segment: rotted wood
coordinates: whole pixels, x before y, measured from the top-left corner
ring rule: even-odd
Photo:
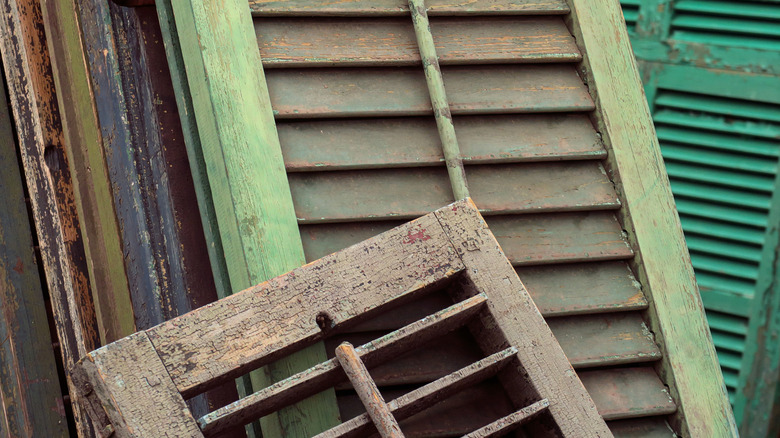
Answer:
[[[299,15],[314,16],[352,16],[375,15],[409,15],[408,4],[406,0],[357,0],[325,2],[314,0],[250,0],[249,4],[254,16],[272,15],[295,16]],[[431,15],[532,15],[565,14],[570,10],[564,0],[512,0],[498,4],[492,0],[470,0],[466,1],[458,0],[432,0],[429,5]]]
[[[372,379],[365,365],[360,359],[352,345],[348,343],[342,343],[336,350],[336,357],[366,409],[369,416],[382,438],[403,438],[399,424],[392,414],[376,384]]]
[[[86,353],[99,345],[100,339],[90,285],[68,157],[65,151],[56,95],[51,76],[51,69],[40,7],[37,1],[16,1],[8,0],[1,3],[3,17],[0,21],[0,44],[10,100],[17,132],[19,148],[40,248],[43,267],[52,307],[53,317],[64,365],[67,369]],[[78,403],[78,396],[73,395],[72,399],[76,426],[79,434],[86,437],[92,436],[92,428]]]
[[[0,211],[0,310],[0,373],[0,436],[9,437],[32,438],[36,436],[65,437],[69,435],[52,340],[41,281],[34,252],[33,236],[24,195],[24,181],[20,171],[14,131],[8,106],[4,78],[0,78],[0,146],[0,197],[3,207]]]

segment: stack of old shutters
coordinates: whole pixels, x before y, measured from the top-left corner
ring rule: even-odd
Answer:
[[[777,369],[778,346],[776,341],[758,345],[764,330],[774,330],[759,320],[780,310],[771,302],[778,292],[773,285],[776,237],[774,230],[779,219],[780,201],[776,194],[780,127],[780,4],[772,2],[702,1],[693,0],[679,1],[661,8],[656,0],[625,0],[621,2],[638,61],[686,238],[729,394],[739,420],[746,401],[777,386],[777,380],[760,377],[755,368]],[[747,421],[756,425],[754,432],[765,426],[769,418]],[[756,381],[765,382],[746,390],[746,385]],[[774,360],[774,366],[761,365],[763,360]],[[741,429],[743,434],[750,433],[746,422]]]
[[[598,406],[615,431],[669,432],[663,416],[677,409],[653,367],[661,355],[642,317],[648,303],[626,262],[634,254],[615,215],[621,204],[602,162],[607,154],[588,116],[595,106],[576,68],[582,57],[564,21],[569,9],[563,0],[547,0],[522,4],[479,1],[460,4],[429,2],[431,26],[472,196],[547,320]],[[409,12],[401,1],[328,3],[302,0],[250,2],[267,81],[307,260],[314,260],[454,201]],[[387,376],[386,384],[405,386],[433,380],[441,370],[467,360],[468,353],[454,340],[417,359],[403,375]],[[348,391],[338,393],[342,415],[349,416],[353,397]],[[436,432],[444,435],[459,433],[455,430]],[[392,327],[372,327],[365,330],[385,330]]]

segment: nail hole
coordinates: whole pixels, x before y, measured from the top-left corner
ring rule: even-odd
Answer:
[[[333,327],[333,322],[331,317],[325,312],[321,312],[316,315],[315,321],[317,325],[320,329],[324,331],[329,329]]]

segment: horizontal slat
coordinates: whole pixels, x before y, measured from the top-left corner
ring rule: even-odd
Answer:
[[[777,160],[769,160],[764,157],[753,157],[743,154],[719,152],[704,150],[697,148],[661,142],[661,151],[664,159],[670,159],[703,165],[707,165],[770,175],[774,175],[777,171]]]
[[[272,15],[293,16],[408,16],[409,12],[407,0],[346,0],[332,1],[310,0],[249,0],[249,6],[254,16]],[[513,15],[566,14],[569,10],[567,3],[563,0],[513,0],[497,2],[493,0],[428,0],[425,5],[429,7],[428,14],[432,16],[443,15]]]
[[[742,336],[747,336],[747,319],[718,312],[707,311],[706,316],[711,329]]]
[[[407,18],[339,18],[335,19],[285,18],[255,19],[254,24],[264,68],[289,67],[413,65],[421,64],[421,60],[411,19]],[[582,57],[561,17],[502,17],[454,18],[431,18],[431,29],[440,65],[533,62],[558,62],[577,61]]]
[[[736,190],[719,187],[715,187],[711,185],[685,181],[675,179],[670,181],[672,191],[676,197],[683,196],[721,203],[736,205],[742,207],[768,210],[770,205],[770,196],[767,194]]]
[[[485,218],[509,259],[516,265],[546,264],[550,263],[626,259],[632,257],[633,253],[622,233],[622,229],[613,214],[606,212],[595,212],[591,213],[561,213],[545,215],[496,216]],[[300,225],[302,240],[307,260],[311,261],[344,248],[395,226],[399,222],[384,221],[376,222]]]
[[[696,276],[700,290],[704,292],[714,291],[726,291],[733,294],[748,297],[753,297],[755,286],[755,282],[750,280],[744,280],[728,276],[715,274],[704,271],[697,271]],[[742,313],[746,311],[741,307],[732,307],[729,313],[733,313],[744,316]]]
[[[392,400],[386,404],[395,418],[399,420],[403,420],[421,411],[435,403],[465,388],[494,375],[498,370],[514,357],[517,351],[513,346],[501,352],[497,353],[435,381]],[[317,436],[319,438],[361,436],[371,429],[371,420],[367,414],[362,414]]]
[[[547,322],[573,366],[581,368],[653,361],[661,358],[661,353],[656,345],[652,335],[639,314],[635,312],[628,313],[614,313],[601,315],[573,316],[548,319]]]
[[[701,286],[701,281],[699,281],[702,298],[704,305],[706,309],[726,313],[743,317],[749,317],[752,304],[752,294],[742,294],[738,291],[730,290],[724,284],[715,284],[719,287],[713,289],[706,286]],[[708,278],[705,280],[710,281],[715,280]],[[723,276],[718,279],[722,280]]]
[[[714,346],[718,349],[732,351],[740,354],[744,352],[745,348],[745,339],[744,337],[717,331],[713,331],[712,334]]]
[[[777,39],[774,37],[764,37],[759,35],[749,34],[727,33],[719,31],[708,31],[701,29],[689,29],[677,27],[672,34],[671,39],[687,42],[710,45],[717,45],[735,47],[743,47],[752,49],[772,51],[777,51]]]
[[[739,224],[763,228],[767,226],[767,213],[765,212],[722,205],[699,201],[686,196],[678,191],[675,195],[675,202],[679,213],[687,215],[701,217],[729,222]],[[694,199],[699,193],[695,190],[690,191]],[[718,200],[717,196],[714,200]]]
[[[597,263],[564,264],[523,267],[517,269],[518,274],[539,309],[545,317],[581,314],[588,314],[643,309],[648,305],[637,281],[626,264],[622,262],[595,262]]]
[[[427,168],[394,169],[308,173],[295,173],[288,175],[298,223],[335,222],[419,217],[454,200],[445,167]],[[471,195],[483,214],[530,213],[542,211],[566,211],[612,209],[620,207],[617,196],[600,163],[596,161],[575,161],[524,164],[469,166],[466,173]]]
[[[656,131],[659,138],[662,142],[670,142],[686,144],[728,151],[734,153],[742,153],[758,155],[765,157],[777,157],[780,153],[780,148],[777,143],[767,140],[707,131],[691,129],[687,129],[664,125],[659,125],[656,121]]]
[[[697,162],[687,163],[682,163],[668,159],[665,163],[668,175],[674,179],[684,179],[701,182],[742,189],[768,192],[772,192],[774,185],[774,180],[773,175],[763,175],[750,172],[725,170],[726,169],[699,165]]]
[[[753,281],[757,280],[758,274],[758,268],[757,264],[741,262],[731,259],[691,252],[691,258],[692,264],[695,270],[702,270],[714,273],[722,274]]]
[[[739,387],[739,381],[737,372],[726,369],[722,370],[725,384],[728,388],[735,389]]]
[[[756,121],[780,122],[780,112],[775,105],[745,100],[725,98],[700,94],[687,93],[659,90],[656,100],[656,107],[670,107],[690,111],[695,111],[726,116],[740,117]]]
[[[748,227],[712,220],[684,215],[680,217],[683,229],[687,233],[694,233],[756,245],[763,245],[764,241],[764,230],[756,227]]]
[[[740,244],[735,242],[726,241],[692,233],[686,234],[686,242],[690,251],[694,251],[699,253],[710,254],[714,256],[721,256],[741,261],[759,263],[762,259],[760,246]]]
[[[326,120],[322,121],[279,121],[277,126],[287,171],[310,171],[361,168],[380,168],[443,165],[442,149],[434,118],[415,118]],[[477,164],[507,162],[594,159],[603,158],[606,153],[588,117],[583,114],[526,114],[503,116],[462,116],[454,118],[454,124],[464,164]]]
[[[715,33],[726,32],[741,34],[747,34],[762,37],[780,37],[780,28],[777,23],[769,20],[765,21],[761,21],[731,17],[706,16],[702,15],[684,14],[678,14],[672,18],[672,28],[683,28],[707,31]]]
[[[696,128],[701,130],[721,132],[743,136],[739,139],[744,139],[748,136],[764,138],[771,140],[780,137],[780,126],[769,123],[759,123],[754,121],[711,116],[703,113],[691,113],[667,109],[659,109],[653,115],[654,121],[658,124],[674,125],[689,128]],[[729,146],[737,150],[744,150],[751,153],[764,154],[770,153],[762,143],[755,148],[746,149],[743,145],[735,142]],[[779,147],[775,143],[770,155],[777,156]]]
[[[683,0],[675,3],[674,6],[675,11],[680,11],[695,12],[705,14],[715,14],[727,16],[756,18],[762,20],[780,20],[780,5],[774,4],[769,2],[761,3],[740,1],[696,0]]]
[[[669,414],[676,411],[676,406],[663,383],[651,367],[621,368],[608,370],[584,371],[578,373],[583,383],[596,404],[599,412],[605,420],[612,420]]]
[[[256,419],[322,391],[344,377],[337,362],[333,359],[292,376],[206,415],[197,421],[206,435],[216,434],[228,428],[246,424]],[[486,297],[480,294],[442,310],[401,328],[387,335],[372,339],[356,349],[356,354],[368,366],[393,358],[408,349],[413,345],[425,342],[462,325],[485,305]],[[332,358],[334,348],[328,348]]]
[[[674,438],[679,437],[670,427],[664,417],[659,417],[641,418],[635,419],[611,421],[607,423],[615,438]]]
[[[527,422],[535,416],[546,410],[549,406],[549,400],[543,399],[500,419],[464,436],[464,438],[485,438],[497,436],[502,436],[506,434]]]
[[[718,360],[722,368],[725,368],[733,370],[738,371],[740,370],[741,364],[742,359],[740,355],[725,351],[721,350],[717,350],[717,354]]]
[[[352,68],[312,69],[273,69],[266,72],[272,107],[277,118],[299,118],[432,115],[431,103],[422,69],[405,67],[361,69]],[[452,114],[480,114],[585,111],[591,111],[594,107],[587,89],[571,64],[544,64],[540,65],[466,66],[448,66],[441,69]]]

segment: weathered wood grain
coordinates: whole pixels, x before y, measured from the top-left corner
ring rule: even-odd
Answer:
[[[371,420],[382,438],[403,438],[399,424],[393,415],[364,364],[360,359],[353,346],[348,343],[342,343],[336,350],[336,357],[366,409]]]
[[[6,100],[5,81],[0,77],[0,137],[0,197],[3,207],[0,211],[0,340],[0,436],[9,437],[32,438],[36,436],[65,437],[69,436],[52,342],[52,338],[46,312],[43,290],[35,257],[28,213],[24,197],[24,181],[19,168],[14,132]]]
[[[277,125],[287,172],[403,167],[430,166],[443,163],[443,156],[433,119],[420,118],[363,119],[315,121],[278,121]],[[597,159],[605,156],[604,150],[589,119],[583,114],[525,114],[520,115],[466,116],[454,117],[455,130],[465,164],[503,163],[538,161]]]
[[[271,102],[276,117],[281,119],[290,118],[428,115],[432,113],[423,72],[419,69],[406,68],[341,69],[273,69],[266,72]],[[594,108],[585,86],[571,66],[554,64],[537,65],[477,66],[449,66],[441,68],[451,110],[454,115],[467,114],[495,114],[578,111],[588,111]]]
[[[100,341],[90,286],[68,158],[64,150],[62,129],[58,111],[56,94],[51,78],[51,69],[42,21],[40,6],[36,0],[15,1],[7,0],[0,3],[0,45],[10,101],[13,112],[19,148],[31,204],[54,321],[64,365],[69,367],[88,351],[97,347]],[[87,437],[92,435],[91,426],[77,402],[78,397],[72,397],[77,431]]]
[[[634,263],[635,270],[651,305],[648,320],[654,333],[662,340],[663,361],[659,370],[679,407],[672,424],[681,435],[704,436],[736,436],[736,427],[689,260],[650,115],[645,99],[622,15],[618,4],[612,1],[568,0],[572,10],[570,27],[584,56],[581,70],[597,105],[594,120],[609,152],[608,163],[624,206],[621,217],[629,239],[638,251]]]
[[[530,387],[541,397],[551,401],[549,412],[563,436],[579,436],[608,437],[612,435],[597,412],[596,407],[574,372],[565,355],[510,264],[470,199],[452,205],[435,213],[467,268],[466,277],[460,282],[466,295],[478,290],[487,296],[490,316],[496,322],[482,327],[472,326],[472,332],[483,351],[494,350],[505,341],[517,348],[517,357],[523,367],[524,381],[505,374],[501,382],[508,386],[507,391],[514,404],[522,406],[530,395],[513,392]]]
[[[652,417],[648,418],[640,418],[636,419],[611,421],[607,423],[616,438],[676,438],[677,436],[668,424],[664,417]]]
[[[421,61],[414,32],[408,18],[339,19],[279,18],[254,19],[254,24],[264,68],[335,66],[345,67],[391,65],[419,65]],[[561,17],[525,17],[461,18],[432,18],[430,25],[436,52],[442,65],[463,64],[565,62],[578,60],[582,57]]]
[[[299,224],[390,219],[408,219],[418,217],[455,200],[444,167],[428,168],[396,169],[363,171],[294,173],[289,175],[290,186]],[[535,163],[508,165],[469,166],[466,170],[472,196],[485,215],[516,213],[613,209],[620,206],[613,187],[599,163],[595,161],[576,161],[564,163]]]
[[[448,277],[463,268],[460,262],[453,258],[452,250],[444,240],[441,229],[434,217],[426,217],[399,228],[380,238],[373,239],[321,261],[309,269],[300,268],[291,274],[259,285],[152,329],[148,333],[178,388],[186,395],[252,368],[272,361],[305,344],[310,344],[323,335],[315,319],[320,312],[326,312],[333,326],[342,324],[361,311],[385,304],[419,287]],[[356,272],[354,266],[369,256],[375,261],[371,268]],[[289,306],[288,299],[295,295],[303,311]],[[369,288],[354,286],[367,284],[381,278],[381,283]],[[218,354],[211,351],[211,344],[225,346]],[[389,252],[388,247],[397,245],[399,241],[401,250]],[[272,288],[277,291],[271,297],[264,292]],[[344,291],[354,291],[346,297]]]
[[[564,264],[516,268],[517,272],[537,306],[545,317],[567,315],[602,313],[606,312],[647,309],[647,301],[631,271],[625,262],[596,262],[598,263]]]
[[[504,435],[519,427],[537,415],[541,413],[549,407],[549,402],[545,399],[528,406],[500,419],[464,436],[464,438],[484,438]]]
[[[624,260],[633,257],[633,252],[622,234],[621,228],[614,215],[608,212],[593,212],[591,213],[569,213],[526,215],[488,216],[486,220],[510,260],[515,266],[606,260]],[[400,222],[390,221],[300,225],[303,246],[308,261],[312,261],[373,236],[398,225]]]
[[[597,406],[600,414],[607,420],[612,420],[670,414],[676,412],[676,406],[668,391],[657,375],[654,369],[650,367],[622,368],[609,370],[583,371],[579,373],[581,379]]]
[[[89,354],[81,361],[77,372],[88,378],[78,380],[84,384],[76,390],[85,397],[96,398],[101,402],[113,429],[117,437],[165,437],[170,438],[203,436],[185,401],[179,393],[145,332],[140,332],[117,341]]]
[[[403,0],[365,0],[331,1],[327,2],[314,0],[249,0],[249,6],[254,16],[274,15],[291,16],[303,15],[308,16],[351,16],[374,15],[397,15],[408,16],[408,3]],[[505,14],[532,15],[565,14],[570,10],[564,0],[515,0],[507,1],[485,0],[432,0],[427,3],[430,15],[476,15]]]

